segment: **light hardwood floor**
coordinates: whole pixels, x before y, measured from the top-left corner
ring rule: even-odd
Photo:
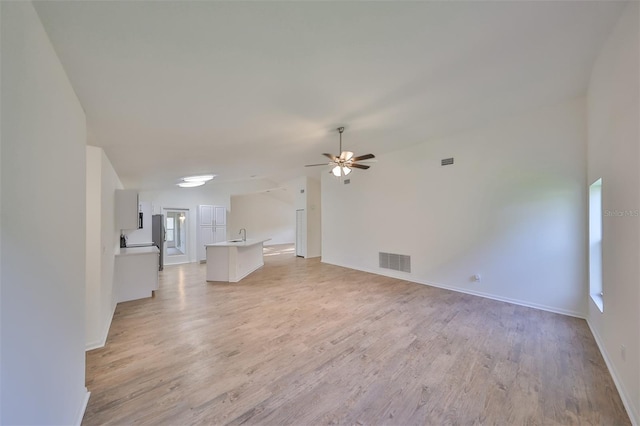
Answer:
[[[332,424],[380,425],[441,424],[582,424],[625,425],[630,423],[608,371],[584,320],[360,272],[294,257],[291,250],[280,254],[272,249],[264,267],[237,284],[205,283],[205,265],[193,264],[165,267],[155,298],[118,304],[106,346],[87,353],[87,385],[92,395],[82,424],[147,424],[160,425],[225,424],[303,425]]]

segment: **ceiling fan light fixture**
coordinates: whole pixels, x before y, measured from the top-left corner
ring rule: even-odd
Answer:
[[[348,175],[353,170],[349,167],[347,166],[343,166],[337,165],[336,166],[332,168],[331,172],[334,176],[339,177]]]
[[[189,176],[182,179],[185,182],[206,182],[211,180],[217,175],[209,174],[207,175]]]
[[[205,181],[195,181],[193,182],[181,182],[177,184],[180,187],[185,188],[196,187],[201,186],[205,184]]]

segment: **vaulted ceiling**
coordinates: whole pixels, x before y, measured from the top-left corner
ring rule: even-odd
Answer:
[[[303,174],[327,172],[327,168],[303,168],[304,164],[324,162],[321,152],[338,153],[337,126],[345,126],[344,146],[355,152],[381,154],[471,128],[513,114],[585,94],[594,59],[623,8],[624,2],[552,2],[540,1],[494,2],[340,2],[42,1],[34,4],[86,113],[90,144],[103,147],[126,187],[142,189],[172,188],[182,176],[207,172],[216,173],[221,182],[263,178],[280,181]]]

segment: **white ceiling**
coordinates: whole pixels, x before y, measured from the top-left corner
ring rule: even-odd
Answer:
[[[325,168],[304,168],[303,164],[324,162],[323,152],[338,153],[338,125],[345,125],[344,145],[357,154],[380,154],[477,126],[501,117],[584,94],[594,59],[622,10],[624,3],[610,2],[242,2],[171,1],[155,2],[37,1],[36,8],[87,115],[91,144],[102,146],[126,187],[142,189],[172,188],[181,176],[213,171],[222,182],[264,177],[279,182],[308,172],[319,173]]]

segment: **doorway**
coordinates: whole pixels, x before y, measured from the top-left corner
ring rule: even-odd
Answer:
[[[164,208],[164,213],[166,234],[164,252],[164,264],[189,263],[188,248],[189,209],[174,208]]]

